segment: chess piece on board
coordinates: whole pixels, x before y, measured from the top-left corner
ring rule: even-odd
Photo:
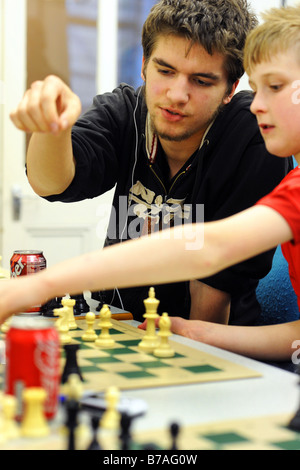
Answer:
[[[101,447],[98,436],[99,424],[99,416],[96,415],[91,417],[92,438],[92,440],[87,449],[88,450],[101,450]]]
[[[56,321],[55,325],[58,331],[59,335],[60,343],[63,345],[71,343],[72,339],[71,335],[69,333],[69,311],[68,307],[63,307],[58,309],[54,309],[54,316],[58,316],[60,318]]]
[[[79,345],[74,343],[75,344],[70,344],[64,345],[64,348],[66,356],[66,360],[63,372],[61,378],[61,383],[63,384],[67,383],[70,375],[74,374],[78,375],[78,376],[83,383],[83,379],[77,359],[77,353],[80,346]]]
[[[86,301],[83,294],[78,294],[80,295],[72,295],[71,298],[75,300],[74,310],[74,314],[75,316],[79,316],[85,313],[89,312],[90,309],[89,306]]]
[[[110,348],[114,347],[115,343],[109,332],[109,331],[112,327],[113,326],[110,320],[111,320],[111,312],[108,306],[108,305],[105,304],[102,308],[100,312],[100,316],[99,327],[101,328],[101,332],[97,339],[96,338],[95,344],[97,347],[104,348]]]
[[[49,427],[44,411],[44,403],[46,399],[46,392],[43,388],[35,387],[30,387],[25,389],[24,388],[23,397],[25,406],[24,411],[24,416],[21,425],[21,435],[25,437],[43,437],[48,435],[50,431]]]
[[[74,307],[76,302],[75,299],[69,298],[63,298],[61,302],[63,306],[64,307],[68,308],[68,312],[67,316],[68,320],[67,319],[68,323],[69,330],[76,330],[77,328],[77,324],[75,320],[74,313]]]
[[[155,347],[154,354],[155,356],[164,358],[173,357],[175,354],[174,350],[171,347],[168,341],[170,335],[172,334],[170,330],[171,326],[171,321],[167,313],[163,313],[159,321],[159,330],[158,335],[160,338],[160,343],[156,349]]]
[[[121,450],[126,451],[126,450],[130,450],[130,447],[132,440],[131,432],[132,418],[128,413],[124,412],[121,415],[120,425],[121,431],[119,437],[121,446]]]
[[[178,437],[180,433],[180,428],[179,424],[174,422],[170,426],[171,445],[171,446],[170,450],[174,451],[178,450]]]
[[[88,312],[86,315],[86,321],[88,326],[86,330],[84,332],[82,336],[82,340],[88,342],[95,342],[98,336],[94,329],[95,318],[96,318],[95,314],[92,312]]]
[[[6,334],[10,328],[10,325],[13,317],[9,317],[1,326],[1,332],[5,334]]]
[[[14,439],[20,436],[20,430],[15,419],[16,415],[17,407],[17,401],[16,397],[12,395],[4,394],[2,399],[2,403],[3,423],[2,431],[6,439]]]
[[[146,313],[145,311],[144,317],[147,321],[146,330],[145,334],[142,339],[138,346],[139,349],[145,352],[152,352],[157,347],[159,342],[158,338],[156,334],[156,328],[155,321],[159,316],[157,310],[160,301],[155,298],[155,291],[152,286],[149,291],[149,296],[144,302]]]
[[[65,404],[66,408],[66,420],[65,424],[68,432],[68,450],[76,450],[76,438],[78,434],[76,431],[79,429],[78,417],[80,410],[80,398],[81,400],[83,390],[81,381],[78,374],[70,374],[67,379],[66,392],[67,390],[67,399]]]
[[[58,309],[63,307],[62,306],[61,302],[62,298],[60,297],[55,297],[54,299],[50,300],[43,305],[42,304],[41,311],[41,315],[47,317],[54,317],[54,309]]]
[[[103,291],[99,291],[97,292],[92,292],[91,294],[91,298],[94,300],[99,302],[98,306],[96,307],[96,311],[98,312],[102,309],[103,305],[107,304],[105,292]]]
[[[105,398],[107,405],[107,407],[102,417],[101,422],[101,427],[110,430],[115,430],[119,429],[120,423],[120,414],[117,408],[120,396],[120,392],[116,387],[112,386],[113,387],[109,387],[105,394]]]

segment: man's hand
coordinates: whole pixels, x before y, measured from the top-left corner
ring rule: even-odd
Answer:
[[[12,121],[18,129],[31,133],[36,132],[57,134],[71,127],[77,120],[81,112],[81,105],[80,100],[64,82],[58,77],[51,75],[41,81],[35,81],[25,93],[23,98],[16,109],[10,115]]]

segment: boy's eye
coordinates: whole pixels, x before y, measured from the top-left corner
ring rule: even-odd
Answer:
[[[279,91],[282,87],[282,85],[280,84],[274,84],[270,85],[270,88],[275,91]]]

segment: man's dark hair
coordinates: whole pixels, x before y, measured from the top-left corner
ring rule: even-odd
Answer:
[[[243,52],[247,33],[257,25],[256,15],[250,9],[247,0],[160,0],[152,8],[150,13],[143,26],[142,39],[143,52],[146,66],[154,49],[157,40],[161,35],[170,34],[179,35],[191,41],[191,46],[195,43],[199,44],[210,54],[217,52],[225,56],[225,69],[228,81],[228,90],[231,90],[232,86],[244,73],[243,62]]]

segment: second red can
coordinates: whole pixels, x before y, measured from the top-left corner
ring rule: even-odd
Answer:
[[[46,268],[46,260],[44,256],[42,251],[32,250],[20,250],[18,251],[14,251],[13,255],[10,261],[10,276],[15,277],[32,274],[42,270]],[[41,305],[35,305],[30,308],[27,312],[35,312],[39,313],[41,309]]]
[[[52,419],[56,415],[59,397],[60,375],[60,345],[58,333],[51,323],[43,317],[35,317],[17,316],[12,319],[10,328],[6,335],[6,362],[5,393],[16,396],[18,405],[17,417],[21,419],[23,411],[23,389],[30,387],[41,387],[47,391],[47,398],[45,404],[45,415],[48,419]]]

